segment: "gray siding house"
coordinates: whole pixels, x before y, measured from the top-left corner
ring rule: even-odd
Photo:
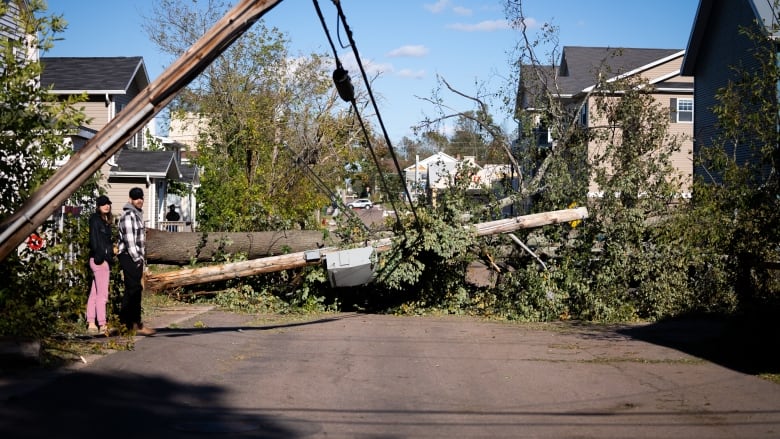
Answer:
[[[777,18],[773,0],[700,0],[682,66],[682,74],[695,78],[695,88],[694,97],[697,103],[697,110],[694,115],[694,153],[698,155],[702,149],[712,146],[718,139],[717,119],[711,108],[717,104],[716,93],[731,81],[736,80],[738,73],[733,69],[738,66],[746,71],[754,70],[758,71],[759,64],[752,53],[756,43],[741,32],[741,28],[755,29],[767,36],[766,42],[771,45],[776,53],[775,41],[778,36]],[[738,147],[733,152],[737,162],[743,164],[752,159],[750,155],[750,149]],[[695,173],[710,181],[712,175],[702,167],[697,165]],[[733,146],[723,145],[731,150]]]

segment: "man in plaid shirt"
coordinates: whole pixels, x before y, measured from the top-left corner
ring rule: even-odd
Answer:
[[[142,210],[144,202],[143,189],[134,186],[129,192],[129,201],[123,208],[123,212],[120,218],[118,226],[119,239],[118,250],[118,257],[123,273],[125,289],[122,301],[122,305],[119,315],[120,322],[138,335],[153,335],[156,331],[151,328],[144,328],[141,317],[142,312],[141,303],[143,286],[142,282],[145,260],[145,229]]]

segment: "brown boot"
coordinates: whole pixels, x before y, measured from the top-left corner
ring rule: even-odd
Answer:
[[[87,333],[90,334],[97,334],[99,333],[99,329],[96,325],[95,323],[91,322],[88,324]]]
[[[137,324],[133,326],[136,335],[146,336],[150,336],[156,334],[157,331],[152,328],[148,328],[143,326],[143,324]]]

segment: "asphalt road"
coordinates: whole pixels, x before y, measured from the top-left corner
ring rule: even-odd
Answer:
[[[377,315],[343,314],[296,322],[213,311],[178,318],[179,322],[151,337],[137,339],[134,350],[89,357],[83,367],[62,372],[25,387],[7,376],[0,384],[0,438],[233,438],[780,438],[780,385],[701,358],[662,341],[700,341],[719,331],[717,326],[687,324],[655,331],[647,327],[564,324],[529,325],[487,322],[461,317],[401,317]]]

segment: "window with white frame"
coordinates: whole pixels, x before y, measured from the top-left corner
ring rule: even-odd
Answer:
[[[694,106],[693,99],[685,98],[680,98],[676,100],[676,123],[693,123],[693,114]]]

